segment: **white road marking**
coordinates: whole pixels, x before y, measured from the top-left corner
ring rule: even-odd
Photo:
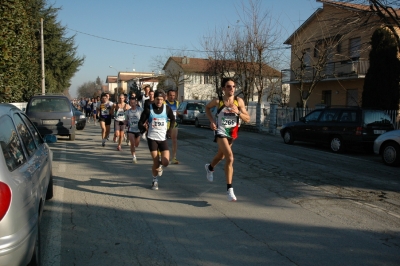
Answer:
[[[66,144],[64,143],[62,148],[61,151],[59,167],[59,172],[64,173],[66,170],[66,163],[65,165],[66,157]]]

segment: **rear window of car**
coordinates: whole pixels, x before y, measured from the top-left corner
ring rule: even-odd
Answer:
[[[203,104],[191,104],[189,103],[187,107],[187,110],[194,110],[203,111],[205,107]]]
[[[30,103],[30,111],[41,112],[70,112],[70,104],[68,100],[63,98],[34,98]]]
[[[366,125],[377,124],[390,124],[392,123],[390,117],[384,111],[374,110],[366,110],[364,113],[364,122]]]
[[[340,116],[339,119],[340,122],[356,122],[357,120],[357,111],[355,110],[345,110],[347,111],[343,111]]]

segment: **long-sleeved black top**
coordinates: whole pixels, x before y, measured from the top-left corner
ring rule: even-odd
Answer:
[[[176,125],[175,124],[175,120],[176,120],[172,110],[169,106],[164,104],[159,108],[157,107],[155,103],[151,103],[154,113],[159,114],[161,114],[163,112],[163,108],[166,107],[166,111],[170,124],[171,125]],[[141,133],[144,133],[146,131],[146,127],[144,126],[148,119],[150,115],[150,108],[145,108],[142,113],[138,124],[139,129]],[[170,127],[167,132],[167,135],[170,136],[170,131],[173,126],[172,127],[170,126]]]

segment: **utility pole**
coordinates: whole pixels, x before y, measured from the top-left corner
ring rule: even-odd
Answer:
[[[45,73],[44,56],[44,45],[43,28],[43,18],[41,18],[41,32],[40,30],[41,36],[41,59],[42,77],[42,95],[45,95]]]

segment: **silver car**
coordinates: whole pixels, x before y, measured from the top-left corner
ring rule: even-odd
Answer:
[[[400,165],[400,130],[394,130],[385,133],[379,136],[374,142],[373,149],[375,153],[382,156],[382,159],[385,164],[391,166],[396,166]]]
[[[194,123],[196,118],[198,114],[205,110],[205,103],[200,101],[194,100],[191,100],[187,101],[181,102],[177,110],[177,112],[176,119],[178,123]]]
[[[52,153],[48,146],[41,137],[35,126],[23,112],[11,104],[0,104],[0,143],[1,147],[0,158],[0,265],[40,265],[40,222],[44,204],[46,200],[52,198],[53,194],[52,165]]]
[[[196,116],[195,121],[195,126],[198,127],[210,127],[210,122],[206,114],[205,109],[204,109]],[[214,117],[215,117],[217,109],[218,108],[214,107],[210,109],[213,116]]]

